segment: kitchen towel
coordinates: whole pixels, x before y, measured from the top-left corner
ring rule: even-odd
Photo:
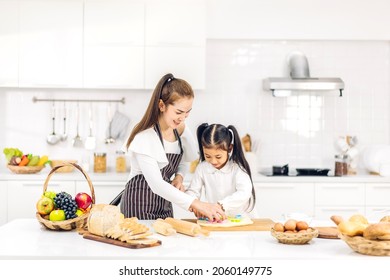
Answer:
[[[110,131],[110,124],[107,129],[106,136],[108,137],[112,136],[111,137],[115,139],[124,139],[128,132],[128,126],[130,122],[130,120],[127,116],[122,113],[118,111],[116,111],[111,121],[111,134]]]

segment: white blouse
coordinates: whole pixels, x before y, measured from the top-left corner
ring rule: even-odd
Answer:
[[[152,127],[137,134],[134,138],[128,149],[123,148],[128,154],[130,158],[131,169],[128,181],[139,174],[143,174],[149,186],[154,193],[175,204],[185,209],[189,208],[195,198],[178,190],[172,185],[163,180],[160,170],[169,163],[165,153],[180,153],[180,149],[178,141],[172,142],[164,141],[164,147],[157,133]],[[189,162],[195,160],[198,156],[198,151],[196,142],[190,130],[186,127],[180,137],[183,149],[183,156],[179,165],[178,172],[175,174],[180,174],[184,177]]]
[[[216,203],[218,202],[222,204],[226,214],[229,215],[245,214],[248,207],[252,192],[252,183],[249,175],[240,168],[237,163],[229,160],[224,167],[219,170],[206,161],[201,162],[197,167],[193,178],[188,189],[185,192],[199,199],[203,194],[207,202]]]

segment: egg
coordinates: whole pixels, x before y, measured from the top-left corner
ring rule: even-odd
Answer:
[[[296,227],[298,231],[303,230],[307,230],[308,228],[308,224],[304,221],[299,221],[296,223]]]
[[[274,226],[274,230],[278,232],[284,232],[284,227],[282,223],[275,223]]]
[[[293,219],[290,219],[286,221],[284,225],[286,232],[287,230],[294,231],[296,228],[297,221]]]

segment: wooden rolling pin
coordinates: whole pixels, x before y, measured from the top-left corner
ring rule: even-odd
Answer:
[[[165,218],[165,220],[163,220],[173,226],[174,229],[179,233],[180,233],[191,236],[196,236],[200,234],[202,234],[206,236],[208,236],[210,232],[207,230],[201,228],[201,226],[195,223],[180,220],[172,218]]]

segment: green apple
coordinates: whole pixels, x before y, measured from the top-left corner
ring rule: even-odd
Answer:
[[[49,219],[51,221],[62,221],[66,219],[65,212],[64,210],[54,210],[50,212]]]
[[[51,199],[54,199],[56,197],[56,193],[53,191],[45,191],[43,195],[43,196],[47,197]]]
[[[80,209],[77,209],[76,213],[75,213],[78,217],[83,215],[84,213],[84,211]]]
[[[36,208],[39,214],[43,215],[47,215],[47,214],[51,213],[55,206],[53,200],[47,197],[43,197],[39,199],[36,205]]]

